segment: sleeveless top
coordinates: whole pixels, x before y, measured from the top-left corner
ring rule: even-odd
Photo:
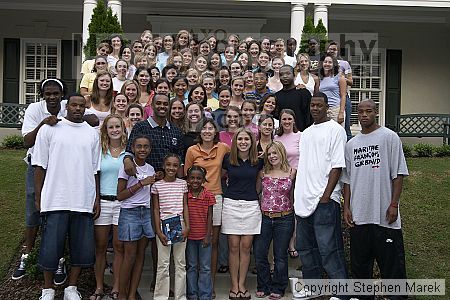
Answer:
[[[339,82],[339,78],[340,74],[330,77],[326,77],[322,78],[320,82],[320,86],[319,90],[327,95],[328,99],[328,104],[330,108],[332,107],[339,106],[340,104],[340,97]]]
[[[262,179],[262,191],[261,210],[269,212],[277,212],[288,211],[293,209],[293,203],[290,197],[292,185],[292,180],[289,176],[285,177],[277,178],[264,176]]]
[[[301,75],[299,72],[296,77],[294,82],[295,86],[301,84],[305,85],[306,89],[311,93],[311,97],[314,93],[315,82],[313,77],[309,72],[308,76],[308,80],[307,83],[304,83],[301,77]]]

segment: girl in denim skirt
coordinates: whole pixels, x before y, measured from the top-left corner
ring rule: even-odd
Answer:
[[[151,143],[149,138],[143,135],[139,135],[133,140],[132,150],[135,156],[134,161],[136,165],[137,172],[136,177],[130,176],[126,174],[122,165],[119,171],[118,182],[117,199],[121,201],[121,206],[118,229],[119,233],[119,240],[124,242],[124,256],[122,265],[120,269],[119,282],[119,299],[135,299],[143,267],[145,251],[149,239],[155,236],[152,226],[150,207],[150,187],[155,181],[154,176],[155,172],[153,167],[144,161],[150,153],[151,147]]]

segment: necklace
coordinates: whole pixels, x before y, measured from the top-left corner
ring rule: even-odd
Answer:
[[[140,167],[133,158],[133,162],[134,162],[139,174],[147,174],[149,166],[147,165],[145,163],[143,164],[147,166],[146,167],[145,169]]]
[[[113,147],[110,145],[109,147],[111,151],[116,152],[123,150],[122,149],[122,147],[121,146],[117,147]]]

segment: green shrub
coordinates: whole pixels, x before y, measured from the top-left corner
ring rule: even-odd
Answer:
[[[33,248],[30,252],[27,259],[26,264],[26,273],[31,279],[38,280],[42,280],[43,278],[43,274],[41,270],[38,265],[38,261],[40,248],[40,240],[39,236],[36,240],[35,246]]]
[[[403,144],[402,147],[403,145],[403,149],[404,155],[405,157],[409,157],[408,158],[413,156],[413,147],[410,145]]]
[[[436,146],[434,149],[434,152],[435,156],[439,157],[450,156],[450,145],[446,144],[444,144],[440,146]]]
[[[433,154],[434,147],[430,144],[420,143],[413,146],[414,150],[416,153],[418,157],[431,157]]]
[[[3,147],[9,149],[20,149],[24,148],[24,143],[23,138],[22,136],[13,134],[14,135],[9,135],[5,137],[4,138],[2,144]]]

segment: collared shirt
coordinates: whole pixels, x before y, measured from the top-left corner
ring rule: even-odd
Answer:
[[[136,136],[141,135],[145,135],[149,137],[151,141],[151,151],[146,160],[146,162],[154,167],[156,172],[163,170],[163,162],[164,158],[167,154],[172,153],[182,156],[183,144],[183,135],[180,129],[175,126],[172,126],[167,120],[164,127],[159,126],[151,116],[148,119],[137,123],[133,128],[130,135],[126,149],[126,153],[133,154],[131,147]]]
[[[274,92],[269,88],[267,86],[266,91],[266,92],[260,94],[257,90],[255,90],[251,92],[245,93],[244,97],[246,101],[247,100],[254,100],[259,108],[260,104],[260,103],[263,97],[268,94]],[[261,107],[260,110],[262,109]]]
[[[188,148],[186,155],[184,169],[186,175],[189,168],[194,165],[201,166],[207,170],[205,186],[208,190],[216,195],[222,194],[221,179],[222,164],[225,154],[230,152],[230,148],[226,144],[219,142],[214,145],[212,149],[208,150],[203,149],[199,143]]]

